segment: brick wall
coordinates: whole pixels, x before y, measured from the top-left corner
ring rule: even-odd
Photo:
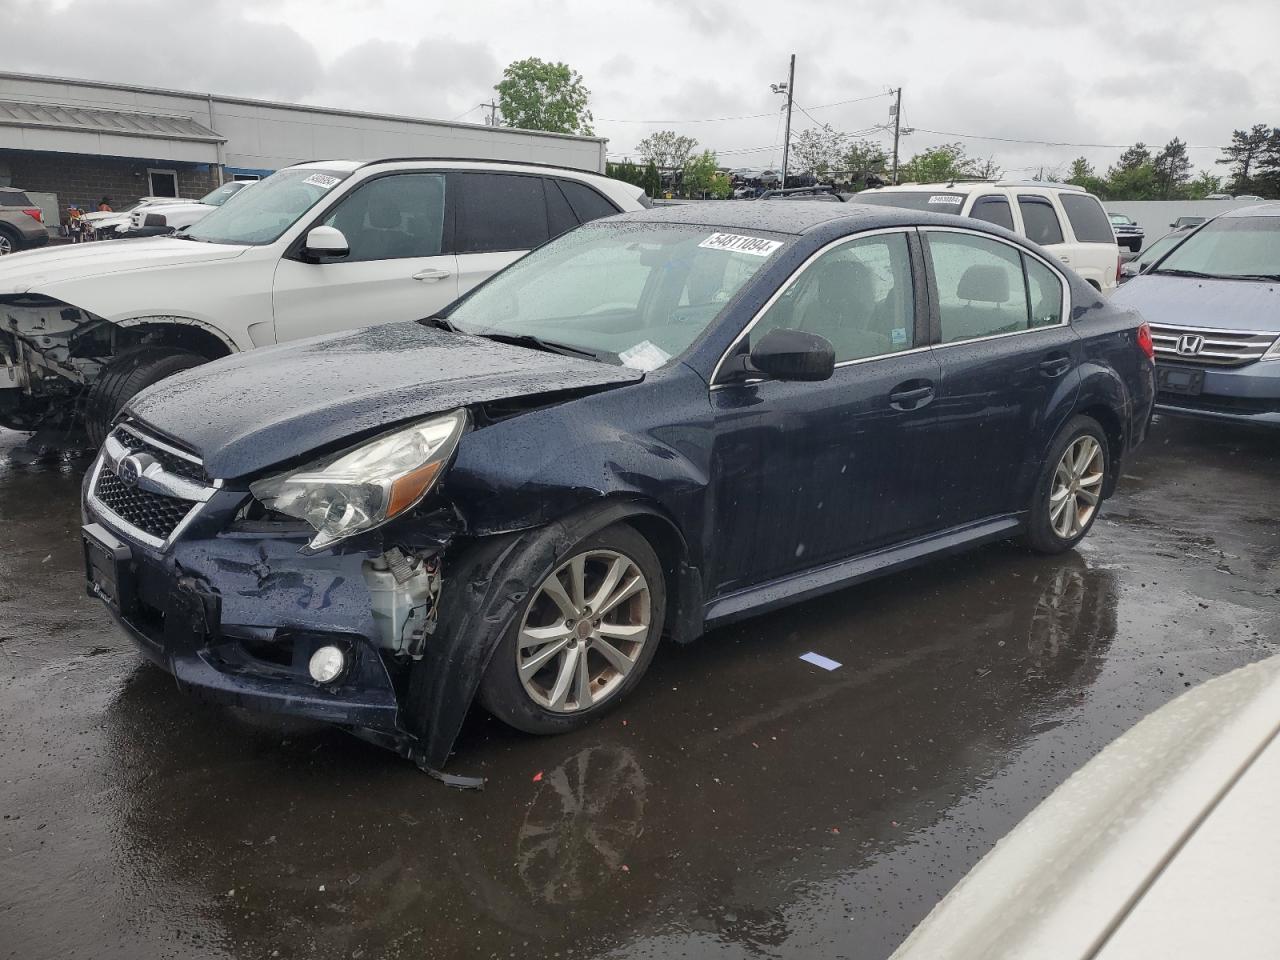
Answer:
[[[217,167],[161,161],[30,151],[0,150],[0,167],[7,169],[11,185],[24,190],[57,194],[61,217],[69,205],[75,204],[92,211],[103,196],[111,197],[113,208],[118,209],[149,193],[148,168],[177,171],[179,196],[196,199],[218,186]]]

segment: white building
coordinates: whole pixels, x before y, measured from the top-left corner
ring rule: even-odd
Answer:
[[[605,170],[605,139],[262,101],[189,92],[0,72],[0,184],[53,197],[45,221],[56,224],[70,204],[93,210],[100,198],[109,197],[116,207],[144,195],[198,197],[227,179],[255,179],[297,162],[333,158],[446,157],[532,161],[600,172]]]

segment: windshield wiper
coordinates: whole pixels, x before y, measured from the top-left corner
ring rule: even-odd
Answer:
[[[1193,270],[1173,268],[1175,269],[1157,269],[1148,271],[1149,274],[1167,275],[1203,279],[1231,279],[1233,277]]]
[[[1245,280],[1271,282],[1280,282],[1280,273],[1275,274],[1251,274],[1237,275],[1232,278]]]
[[[595,360],[602,360],[601,355],[593,351],[569,345],[546,340],[536,336],[527,334],[514,334],[498,332],[479,332],[474,335],[504,343],[532,348],[563,355],[578,356]]]

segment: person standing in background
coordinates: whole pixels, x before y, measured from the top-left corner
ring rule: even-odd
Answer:
[[[111,205],[111,198],[104,196],[99,202],[97,208],[98,212],[113,212],[113,209]]]
[[[73,205],[69,209],[69,231],[72,244],[82,242],[82,229],[81,212],[79,208]]]

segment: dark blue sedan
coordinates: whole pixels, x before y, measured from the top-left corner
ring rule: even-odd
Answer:
[[[637,685],[663,637],[684,643],[715,626],[990,541],[1022,536],[1037,551],[1067,551],[1086,535],[1150,418],[1154,388],[1151,338],[1137,314],[1114,307],[1038,247],[987,223],[882,207],[758,202],[686,205],[619,216],[579,228],[522,259],[435,318],[321,337],[225,359],[167,379],[132,400],[86,479],[84,539],[89,588],[183,688],[229,703],[329,720],[438,770],[475,698],[510,725],[539,734],[573,729],[612,707]]]

